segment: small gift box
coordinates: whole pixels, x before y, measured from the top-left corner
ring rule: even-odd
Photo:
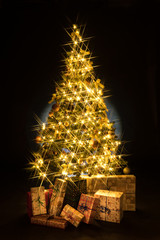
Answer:
[[[80,200],[78,206],[77,210],[83,214],[84,216],[83,222],[88,223],[86,224],[92,223],[96,213],[96,209],[98,205],[99,202],[97,198],[95,198],[92,196],[84,194],[81,194]]]
[[[123,193],[121,192],[117,192],[105,190],[98,190],[94,195],[98,200],[99,198],[99,205],[98,205],[95,218],[98,220],[120,223],[121,220],[123,216],[122,204],[123,202]]]
[[[124,193],[123,200],[123,211],[135,211],[136,209],[136,177],[133,175],[112,175],[107,177],[107,188],[112,191],[119,191]]]
[[[65,195],[66,191],[67,183],[65,180],[61,179],[56,179],[55,183],[53,187],[53,191],[50,201],[49,215],[52,216],[58,216],[60,213],[62,208]]]
[[[41,187],[37,187],[31,188],[31,194],[32,208],[32,212],[33,216],[42,214],[46,214],[47,213],[46,206],[45,195],[44,188],[42,185]]]
[[[84,217],[85,216],[78,211],[69,205],[67,203],[63,209],[61,213],[61,216],[72,224],[76,227],[78,227],[78,226]]]
[[[32,224],[36,224],[46,226],[58,228],[63,229],[65,229],[68,223],[65,219],[61,217],[57,217],[57,216],[53,218],[49,218],[49,215],[37,215],[39,216],[35,216],[31,217],[31,222]]]
[[[30,218],[31,217],[33,216],[32,209],[32,203],[31,196],[31,192],[27,192],[27,214]],[[47,212],[48,212],[49,205],[51,196],[53,191],[52,189],[46,189],[44,190],[45,196],[45,197]]]

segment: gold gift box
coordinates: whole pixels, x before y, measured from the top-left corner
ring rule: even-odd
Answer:
[[[49,215],[52,216],[56,216],[60,215],[61,210],[62,208],[65,195],[67,184],[67,183],[65,180],[61,179],[56,179],[55,183],[53,187],[53,191],[50,201]]]
[[[84,217],[84,215],[69,205],[67,203],[63,209],[60,216],[67,220],[68,221],[76,227],[78,227],[78,226]]]
[[[123,208],[124,211],[135,211],[136,209],[136,177],[133,175],[117,175],[105,176],[101,175],[103,176],[99,176],[85,177],[85,178],[87,182],[87,192],[92,195],[97,191],[100,189],[103,190],[107,190],[123,192],[124,193]]]
[[[32,206],[32,210],[33,216],[41,214],[45,214],[47,213],[46,206],[45,196],[44,187],[42,186],[40,187],[35,187],[31,188],[31,194]]]
[[[123,201],[123,192],[117,192],[105,190],[98,190],[94,195],[95,198],[99,199],[99,204],[97,208],[96,215],[95,219],[105,221],[120,223],[121,220],[123,216],[123,207],[122,209]]]
[[[37,216],[31,217],[31,222],[32,224],[36,224],[46,226],[58,228],[63,229],[65,229],[68,223],[64,218],[57,216],[53,217],[55,218],[49,219],[49,215],[39,215]]]
[[[120,191],[124,193],[123,199],[123,210],[126,211],[136,211],[136,177],[133,175],[110,175],[112,176],[107,176],[107,188],[112,191]]]

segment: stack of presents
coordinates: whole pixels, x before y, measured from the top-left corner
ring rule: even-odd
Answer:
[[[136,211],[136,177],[133,175],[112,175],[98,178],[100,177],[95,176],[83,178],[76,182],[72,183],[72,182],[57,178],[52,188],[45,190],[43,186],[31,188],[31,191],[27,193],[27,211],[30,218],[32,224],[36,224],[58,228],[65,229],[69,222],[77,228],[81,221],[87,224],[92,224],[96,220],[106,221],[111,222],[120,223],[123,216],[124,211]]]

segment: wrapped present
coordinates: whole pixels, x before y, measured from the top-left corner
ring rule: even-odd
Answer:
[[[27,192],[27,215],[31,218],[33,216],[32,209],[32,203],[31,196],[31,192]],[[53,190],[51,189],[46,189],[44,190],[45,196],[45,200],[46,202],[47,214],[48,212],[50,200]]]
[[[61,179],[56,179],[55,183],[53,187],[53,192],[50,200],[49,215],[54,216],[58,216],[60,213],[62,209],[64,199],[66,191],[67,183],[65,180]]]
[[[74,208],[77,208],[81,194],[84,193],[84,194],[87,193],[86,184],[86,180],[84,179],[79,179],[81,180],[76,180],[72,181],[68,180],[67,182],[67,186],[66,193],[64,200],[64,204],[63,206],[67,205],[68,204]]]
[[[69,205],[67,203],[63,209],[61,213],[61,216],[72,224],[76,227],[78,227],[78,226],[84,217],[84,215]]]
[[[123,211],[122,207],[123,201],[123,193],[121,192],[117,192],[105,190],[98,190],[94,195],[98,200],[99,198],[99,204],[97,208],[95,219],[100,220],[107,221],[111,222],[120,223],[121,220],[123,216]]]
[[[65,229],[68,223],[65,219],[61,217],[57,217],[57,216],[53,218],[49,218],[49,215],[37,215],[39,216],[35,216],[31,217],[31,222],[32,224],[36,224],[46,226],[58,228],[63,229]]]
[[[45,196],[44,187],[42,186],[40,187],[35,187],[31,188],[31,194],[32,208],[32,212],[33,216],[42,214],[46,214],[47,213],[46,206]]]
[[[84,194],[81,194],[81,195],[78,206],[77,210],[83,214],[84,216],[83,222],[88,223],[86,224],[92,223],[96,213],[96,209],[98,205],[99,202],[97,198],[95,198],[92,196]]]
[[[101,176],[97,175],[97,176],[88,177],[88,176],[85,177],[87,184],[87,193],[92,195],[97,191],[100,189],[103,190],[107,190],[123,192],[124,193],[123,208],[124,211],[135,211],[136,209],[136,177],[133,175],[119,175]]]
[[[135,211],[136,209],[136,177],[133,175],[110,175],[112,176],[107,176],[107,188],[112,191],[120,191],[124,193],[123,200],[123,210],[126,211]]]

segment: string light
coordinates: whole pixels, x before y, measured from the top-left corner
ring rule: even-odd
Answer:
[[[102,99],[104,85],[100,83],[100,79],[96,79],[91,60],[91,55],[88,49],[88,45],[85,43],[86,39],[83,40],[80,29],[74,24],[72,30],[70,48],[71,46],[71,51],[67,53],[65,60],[66,68],[65,72],[62,72],[63,81],[59,85],[57,82],[56,92],[53,96],[54,98],[53,107],[50,113],[51,118],[48,118],[47,123],[40,123],[40,135],[42,139],[40,142],[40,150],[35,162],[32,166],[41,179],[49,180],[50,174],[48,174],[48,169],[52,176],[57,174],[57,169],[60,169],[58,173],[63,175],[66,179],[71,174],[85,175],[84,174],[96,175],[97,178],[108,174],[112,174],[116,171],[116,167],[125,164],[122,158],[123,155],[118,153],[121,141],[116,138],[115,131],[113,127],[113,123],[108,120],[107,111],[103,98]],[[47,161],[49,157],[51,153],[51,160]],[[55,166],[55,172],[52,170]]]

